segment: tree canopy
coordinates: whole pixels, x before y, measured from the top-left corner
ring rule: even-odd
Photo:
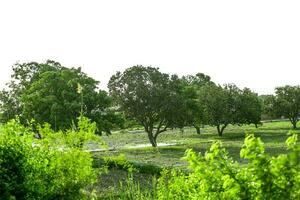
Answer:
[[[157,136],[168,129],[166,128],[175,127],[182,127],[184,119],[182,113],[184,112],[183,101],[182,97],[178,93],[180,81],[177,76],[170,76],[167,74],[160,72],[158,68],[140,66],[140,65],[126,69],[124,72],[118,72],[111,77],[108,86],[110,93],[121,111],[125,112],[125,115],[133,118],[143,126],[148,135],[149,140],[153,147],[157,147]]]
[[[238,125],[247,124],[251,124],[251,123],[256,125],[260,123],[261,115],[262,110],[260,101],[257,94],[246,88],[242,90],[233,84],[228,84],[223,87],[219,85],[209,84],[201,88],[199,95],[199,101],[203,103],[204,111],[207,125],[216,126],[219,136],[222,136],[224,130],[229,124]]]
[[[274,108],[276,113],[289,119],[293,126],[293,128],[297,128],[297,122],[299,121],[300,111],[300,86],[287,86],[289,85],[282,87],[277,87],[275,90],[276,95],[275,98],[275,103]]]
[[[69,68],[61,66],[58,62],[48,61],[45,63],[31,63],[17,64],[13,67],[14,73],[12,76],[12,80],[9,84],[9,91],[2,91],[1,95],[2,107],[1,105],[2,115],[2,121],[6,121],[18,115],[24,124],[32,119],[39,123],[47,122],[56,130],[69,128],[81,113],[97,123],[99,134],[103,131],[110,134],[110,129],[116,124],[121,121],[119,117],[115,115],[110,108],[111,103],[111,99],[106,92],[98,89],[98,82],[81,71],[81,68]],[[81,89],[80,95],[77,90],[79,85]]]
[[[206,122],[205,119],[204,106],[203,102],[199,101],[198,95],[200,90],[201,92],[201,88],[209,84],[215,84],[210,80],[212,79],[208,76],[202,73],[198,73],[195,75],[182,76],[182,85],[181,94],[183,97],[185,101],[185,125],[187,126],[191,126],[195,127],[197,134],[201,134],[200,127],[207,123]]]

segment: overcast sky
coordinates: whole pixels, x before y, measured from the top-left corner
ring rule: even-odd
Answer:
[[[159,68],[164,72],[182,75],[200,72],[210,75],[214,81],[220,84],[229,83],[235,83],[240,87],[248,87],[260,94],[272,93],[275,87],[287,84],[296,85],[300,83],[300,1],[253,0],[249,1],[238,0],[234,1],[224,0],[217,1],[161,0],[93,0],[18,0],[0,0],[0,85],[2,89],[10,77],[12,65],[17,62],[37,61],[42,62],[48,59],[53,59],[66,66],[82,67],[83,71],[101,82],[101,88],[105,88],[110,76],[116,72],[137,64],[148,65]]]

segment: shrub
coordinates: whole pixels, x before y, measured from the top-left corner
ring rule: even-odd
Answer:
[[[290,150],[288,154],[283,154],[276,157],[271,157],[265,153],[263,144],[259,138],[255,138],[253,134],[247,136],[240,153],[241,158],[247,159],[247,164],[239,164],[229,157],[228,153],[222,146],[221,142],[218,141],[213,144],[210,149],[205,155],[197,154],[191,150],[187,150],[185,158],[189,163],[190,169],[190,173],[184,173],[176,170],[163,172],[158,184],[158,199],[270,199],[274,200],[279,199],[300,199],[300,148],[297,142],[297,136],[294,132],[286,141],[287,147]]]
[[[25,173],[25,168],[28,155],[27,154],[29,146],[22,142],[21,137],[16,136],[21,132],[22,133],[26,132],[22,127],[17,124],[13,122],[11,122],[6,125],[5,130],[3,127],[0,134],[0,196],[4,199],[9,199],[14,196],[16,199],[20,199],[26,195],[26,190],[24,187],[24,183],[26,178]]]
[[[146,174],[159,175],[163,169],[164,168],[157,165],[149,163],[135,162],[127,160],[127,159],[124,154],[118,154],[120,155],[112,156],[113,155],[98,157],[100,156],[95,156],[94,161],[94,167],[105,166],[109,169],[114,168],[125,170],[131,173],[131,172],[146,173]]]
[[[33,132],[19,124],[16,120],[11,121],[1,127],[0,134],[0,195],[2,199],[84,199],[84,188],[95,181],[96,175],[92,167],[92,159],[89,152],[82,151],[82,145],[85,141],[89,140],[94,133],[89,132],[84,136],[83,131],[95,126],[88,120],[84,118],[79,120],[79,129],[70,131],[63,134],[62,132],[55,133],[50,131],[48,125],[40,129],[43,139],[35,139]],[[77,140],[77,135],[84,139]],[[93,128],[88,130],[94,130]]]

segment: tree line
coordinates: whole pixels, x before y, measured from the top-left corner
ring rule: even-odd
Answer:
[[[222,136],[226,127],[230,124],[234,125],[253,124],[257,126],[261,123],[262,116],[275,117],[285,117],[289,119],[295,129],[297,124],[300,111],[300,86],[286,86],[276,88],[275,95],[259,95],[247,88],[240,89],[234,84],[219,85],[213,82],[209,76],[201,73],[181,77],[160,72],[158,68],[146,67],[139,65],[128,68],[122,72],[118,72],[111,77],[108,85],[109,93],[98,88],[99,82],[86,74],[79,68],[68,68],[55,61],[48,61],[44,63],[31,62],[27,63],[18,63],[13,66],[13,73],[7,88],[0,92],[1,112],[0,117],[2,124],[16,117],[24,124],[33,124],[32,119],[38,124],[49,123],[54,130],[64,130],[72,127],[78,116],[83,115],[97,123],[97,129],[99,134],[105,133],[110,134],[112,129],[126,127],[128,121],[134,121],[143,127],[153,147],[157,146],[157,139],[160,134],[171,128],[182,128],[186,126],[193,126],[199,135],[202,127],[206,125],[215,126],[219,135]]]

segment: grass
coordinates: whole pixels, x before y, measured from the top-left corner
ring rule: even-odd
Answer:
[[[266,152],[273,156],[286,152],[285,145],[285,141],[288,137],[287,133],[291,128],[290,122],[272,122],[264,123],[263,126],[256,128],[252,125],[242,126],[228,126],[225,130],[223,137],[218,137],[216,128],[207,126],[203,129],[199,136],[193,128],[186,128],[182,131],[178,130],[170,130],[160,135],[158,139],[158,143],[166,143],[177,144],[171,146],[145,147],[133,148],[137,145],[149,143],[146,133],[142,131],[137,131],[134,133],[126,131],[121,131],[115,132],[110,136],[103,136],[103,140],[107,143],[109,147],[114,149],[114,151],[98,152],[93,154],[96,160],[104,156],[115,156],[120,154],[124,154],[127,160],[136,168],[141,172],[134,174],[133,179],[140,184],[140,188],[151,188],[152,177],[158,172],[160,168],[169,167],[174,167],[186,169],[188,163],[182,159],[186,150],[191,148],[198,152],[204,153],[209,148],[213,141],[217,140],[221,140],[224,146],[235,160],[242,163],[246,161],[240,159],[239,153],[245,137],[245,132],[253,133],[265,143]],[[105,194],[118,194],[123,187],[121,185],[126,185],[125,180],[127,180],[128,174],[126,171],[116,168],[112,168],[108,174],[101,175],[96,185],[96,189],[98,194],[105,199]],[[300,130],[296,130],[299,134]],[[97,161],[95,165],[97,168]]]
[[[130,192],[137,194],[138,193],[143,194],[148,193],[150,194],[152,190],[154,190],[153,185],[156,185],[152,183],[156,180],[156,176],[150,174],[144,173],[138,173],[130,174],[124,170],[116,169],[112,168],[107,174],[103,174],[98,178],[97,183],[93,186],[93,190],[95,190],[98,199],[127,199],[122,197],[125,193]],[[136,187],[133,190],[132,187]]]
[[[277,155],[285,152],[285,142],[288,131],[292,128],[288,122],[269,122],[258,128],[252,125],[242,126],[229,126],[225,131],[223,136],[219,137],[217,134],[216,128],[212,127],[205,127],[202,131],[201,135],[197,135],[193,128],[185,128],[183,133],[178,130],[170,130],[161,134],[158,138],[158,143],[176,143],[176,145],[168,146],[163,146],[155,148],[150,147],[138,148],[126,148],[126,147],[149,143],[146,133],[142,132],[134,133],[127,133],[124,131],[114,133],[110,136],[104,136],[103,138],[109,146],[115,149],[116,151],[95,153],[95,156],[110,155],[116,155],[120,153],[124,153],[128,160],[132,162],[149,163],[165,167],[182,166],[186,165],[185,161],[179,159],[183,156],[186,149],[190,148],[203,153],[208,149],[213,141],[217,140],[221,140],[224,146],[235,160],[240,161],[239,156],[239,152],[245,137],[245,132],[250,132],[255,134],[255,136],[260,137],[265,144],[266,148],[266,151],[272,155]]]

